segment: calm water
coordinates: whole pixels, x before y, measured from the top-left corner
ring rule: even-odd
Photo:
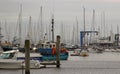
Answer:
[[[68,61],[61,61],[61,68],[57,68],[54,66],[47,66],[47,68],[39,69],[32,70],[31,69],[30,74],[120,74],[120,52],[103,52],[105,53],[100,54],[102,53],[89,53],[89,57],[72,56],[69,57]],[[22,74],[22,70],[0,70],[0,74]],[[70,53],[72,53],[71,51]]]

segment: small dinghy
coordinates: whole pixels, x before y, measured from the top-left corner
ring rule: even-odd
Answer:
[[[80,53],[80,56],[86,57],[89,56],[88,52],[86,51],[84,51]]]

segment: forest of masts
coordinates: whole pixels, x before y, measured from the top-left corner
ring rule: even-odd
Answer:
[[[19,11],[20,9],[18,16],[17,22],[16,24],[14,23],[9,22],[6,20],[1,20],[0,23],[1,30],[0,31],[1,31],[1,35],[5,36],[2,39],[3,43],[5,41],[11,42],[12,44],[12,42],[15,37],[19,39],[21,44],[24,44],[24,40],[27,38],[30,38],[32,42],[32,43],[36,44],[40,42],[40,40],[46,39],[45,40],[51,41],[52,37],[51,32],[52,26],[51,21],[52,23],[52,19],[54,19],[54,38],[57,38],[56,37],[56,35],[60,35],[61,37],[61,43],[65,43],[69,45],[80,45],[80,31],[86,30],[93,31],[97,31],[99,32],[99,36],[102,37],[106,37],[110,35],[113,31],[111,25],[111,29],[106,28],[108,27],[108,26],[105,21],[106,20],[105,16],[105,12],[102,12],[100,17],[101,19],[101,23],[98,23],[95,21],[96,20],[95,15],[96,17],[95,12],[95,10],[94,9],[91,15],[92,16],[91,18],[91,22],[90,24],[92,25],[89,25],[85,23],[87,21],[85,21],[87,17],[84,15],[85,16],[81,16],[82,20],[82,23],[79,19],[78,21],[78,16],[75,16],[75,18],[71,24],[67,24],[61,21],[61,23],[60,24],[56,23],[56,21],[54,13],[52,14],[51,15],[51,20],[50,18],[49,23],[44,23],[47,21],[43,20],[43,15],[44,13],[43,8],[41,5],[39,13],[37,18],[38,18],[37,22],[35,22],[32,20],[32,16],[30,16],[28,17],[28,21],[24,22],[26,21],[22,20],[22,6],[21,4]],[[119,32],[119,28],[117,28],[117,32]],[[82,13],[85,14],[85,11]],[[53,40],[55,41],[57,39],[55,39]],[[100,25],[98,26],[97,24],[98,24]]]

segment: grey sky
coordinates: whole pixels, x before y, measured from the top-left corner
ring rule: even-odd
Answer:
[[[106,23],[109,27],[109,31],[110,30],[110,26],[113,25],[113,29],[116,33],[116,24],[120,25],[120,9],[119,11],[120,5],[120,1],[118,0],[0,0],[0,20],[3,21],[6,19],[9,23],[10,22],[16,23],[18,18],[20,4],[22,4],[23,8],[22,13],[22,18],[24,22],[24,23],[28,23],[28,17],[31,16],[34,23],[37,22],[39,14],[40,8],[40,6],[43,6],[43,23],[46,24],[50,24],[51,15],[54,13],[55,19],[55,23],[57,26],[58,27],[61,23],[65,24],[70,25],[76,24],[75,20],[77,15],[79,26],[81,31],[83,28],[83,5],[86,9],[86,23],[87,29],[90,29],[90,25],[92,24],[92,10],[95,9],[96,13],[96,27],[100,26],[101,22],[101,14],[104,10],[105,14],[105,17]]]
[[[78,18],[82,19],[82,6],[85,6],[86,10],[86,15],[87,13],[86,17],[92,15],[92,10],[94,9],[96,10],[96,14],[99,14],[98,16],[96,15],[96,20],[99,20],[100,15],[102,11],[105,11],[106,15],[106,20],[108,20],[107,22],[111,24],[119,24],[119,18],[120,20],[119,14],[120,16],[119,12],[120,13],[119,9],[120,5],[120,1],[118,0],[98,0],[100,1],[96,0],[0,0],[0,19],[16,20],[17,16],[18,18],[19,8],[19,4],[22,4],[23,6],[23,19],[27,19],[30,14],[35,20],[39,17],[37,17],[39,14],[39,10],[40,6],[43,6],[44,19],[46,19],[50,18],[50,17],[54,10],[54,12],[56,20],[63,21],[68,21],[68,22],[75,19],[76,16],[78,16]],[[91,18],[86,19],[86,20],[91,21],[92,16]]]

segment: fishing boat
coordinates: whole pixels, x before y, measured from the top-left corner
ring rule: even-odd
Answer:
[[[43,55],[43,61],[47,61],[56,60],[56,55]],[[67,60],[68,58],[68,53],[60,53],[60,60]]]
[[[42,47],[38,48],[38,52],[42,55],[43,61],[45,61],[56,60],[56,54],[53,54],[52,50],[53,46],[57,45],[54,43],[52,43],[47,41],[41,44]],[[60,60],[67,60],[69,55],[69,54],[65,48],[62,48],[60,51]]]

